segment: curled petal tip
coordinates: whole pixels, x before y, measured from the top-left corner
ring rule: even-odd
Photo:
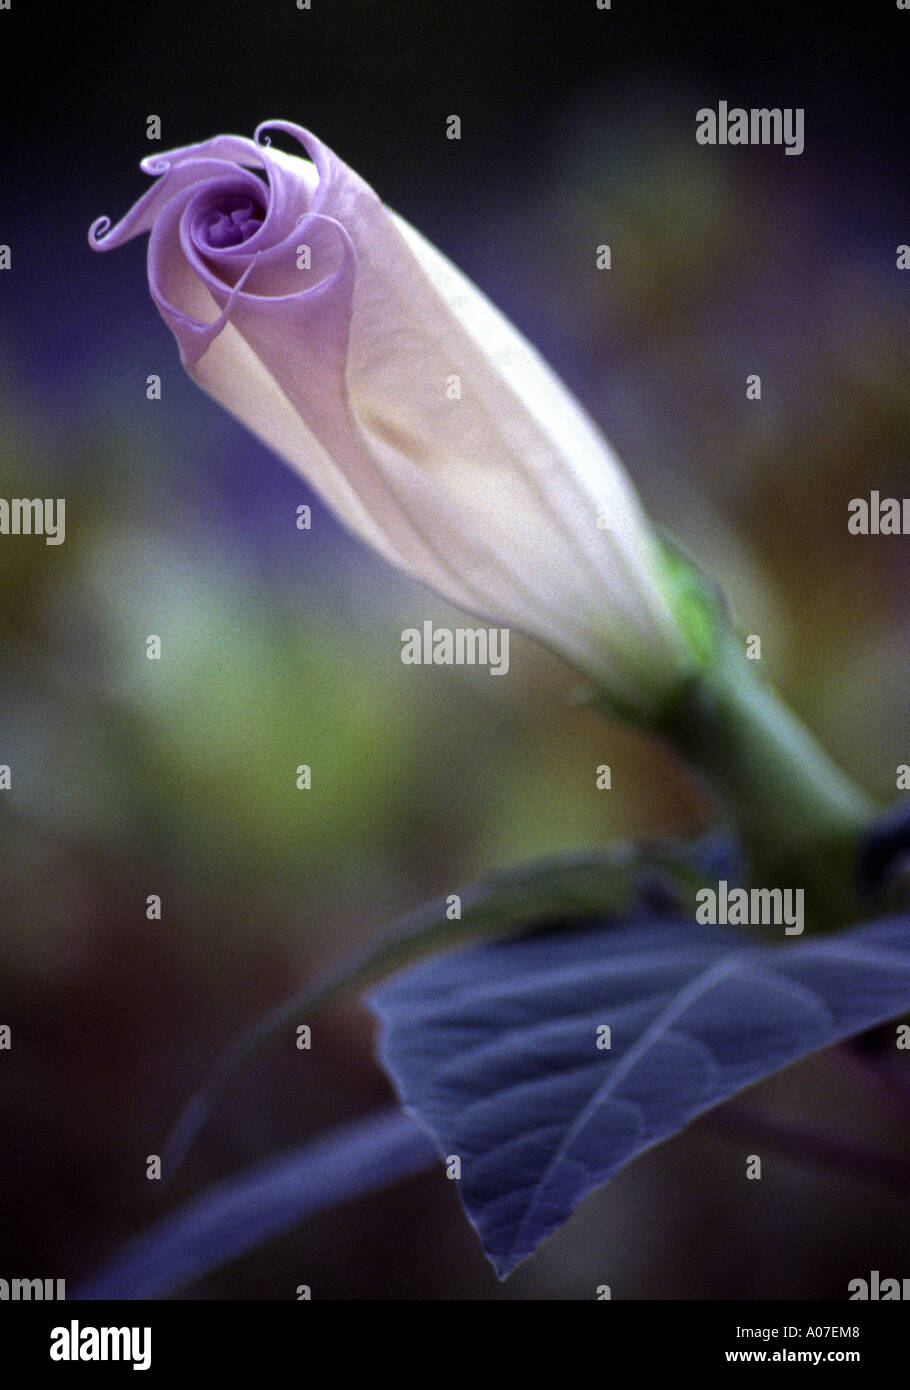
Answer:
[[[111,224],[110,218],[106,216],[101,216],[94,221],[90,227],[88,237],[89,243],[92,247],[96,248],[100,245],[110,228]]]
[[[140,167],[144,173],[153,176],[160,176],[166,173],[170,169],[171,165],[170,161],[165,155],[159,154],[154,154],[143,158],[140,162]]]
[[[296,124],[279,118],[273,118],[259,124],[254,133],[254,139],[257,144],[264,147],[270,146],[272,142],[270,137],[263,132],[271,131],[283,133],[298,142],[305,150],[309,158],[313,158],[311,145],[315,142],[311,133],[307,129]]]

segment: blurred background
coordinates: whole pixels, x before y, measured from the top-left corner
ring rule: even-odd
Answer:
[[[619,450],[651,513],[728,592],[743,632],[761,636],[764,671],[867,791],[890,802],[898,763],[910,762],[907,539],[847,535],[850,498],[908,493],[910,275],[896,271],[896,246],[910,240],[905,79],[910,15],[890,8],[697,5],[489,0],[330,0],[125,6],[93,1],[45,10],[18,4],[2,16],[2,242],[12,247],[12,268],[0,275],[0,496],[65,496],[66,544],[0,539],[0,762],[12,766],[12,790],[0,792],[0,1021],[13,1027],[13,1051],[0,1054],[0,1275],[79,1279],[169,1207],[255,1160],[390,1101],[372,1057],[372,1021],[356,1000],[326,1016],[311,1054],[272,1047],[239,1078],[170,1191],[146,1180],[144,1164],[216,1057],[254,1018],[406,910],[498,866],[629,835],[694,832],[711,823],[711,808],[666,750],[573,704],[573,674],[515,636],[510,679],[492,681],[482,669],[403,667],[399,658],[402,627],[460,619],[345,535],[300,481],[191,385],[146,290],[144,239],[107,258],[88,251],[87,226],[102,213],[117,219],[146,187],[140,157],[279,116],[310,127],[482,286],[562,373]],[[743,1183],[744,1144],[702,1123],[632,1165],[505,1285],[498,1285],[441,1169],[314,1221],[183,1292],[182,1298],[289,1299],[302,1281],[320,1298],[590,1298],[601,1281],[623,1298],[845,1297],[847,1280],[870,1271],[906,1275],[907,1200],[777,1157],[761,1183]],[[758,1089],[749,1102],[899,1151],[907,1139],[823,1057]],[[696,145],[695,111],[730,104],[805,107],[806,153]],[[594,767],[612,765],[613,791],[596,791]],[[313,764],[312,791],[295,790],[297,764]],[[745,376],[761,375],[762,401],[746,401]],[[294,527],[302,502],[315,507],[311,532]],[[612,246],[612,271],[594,268],[598,244]],[[162,921],[146,920],[146,896],[161,895]],[[462,140],[445,139],[447,115],[462,116]],[[148,115],[161,116],[162,142],[145,139]],[[161,636],[162,661],[146,660],[147,635]],[[146,400],[148,374],[161,375],[162,400]]]

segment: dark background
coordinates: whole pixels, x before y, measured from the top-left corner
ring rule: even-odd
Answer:
[[[147,297],[141,244],[104,258],[87,250],[87,226],[102,213],[117,219],[145,188],[142,156],[279,116],[308,126],[474,278],[548,356],[607,431],[653,513],[726,588],[745,632],[762,635],[767,673],[868,791],[889,801],[907,746],[907,541],[847,536],[846,501],[856,495],[905,493],[910,404],[906,277],[895,271],[895,246],[909,240],[907,81],[910,16],[890,4],[741,4],[547,3],[315,0],[309,13],[283,2],[41,5],[16,0],[0,17],[0,241],[13,247],[13,270],[0,278],[0,496],[66,495],[67,542],[57,549],[8,540],[0,553],[0,761],[14,765],[14,791],[0,795],[0,1019],[14,1026],[14,1051],[0,1054],[0,1276],[81,1277],[170,1205],[249,1162],[389,1100],[371,1057],[371,1024],[356,1002],[333,1012],[312,1059],[265,1054],[239,1081],[170,1194],[144,1181],[145,1160],[211,1062],[247,1021],[402,911],[497,865],[641,831],[690,831],[709,823],[710,808],[664,750],[567,705],[573,677],[525,643],[503,691],[474,673],[404,671],[397,659],[400,628],[444,609],[350,541],[320,509],[304,551],[288,520],[308,491],[183,378],[172,340]],[[605,1280],[619,1297],[836,1297],[871,1268],[904,1275],[908,1217],[904,1198],[779,1157],[760,1184],[743,1184],[743,1143],[700,1125],[631,1166],[505,1287],[496,1282],[440,1173],[323,1218],[188,1290],[187,1297],[286,1298],[305,1280],[320,1298],[586,1298]],[[824,1057],[759,1089],[755,1105],[899,1152],[906,1137]],[[718,103],[806,108],[806,150],[703,149],[694,142],[695,111]],[[330,770],[303,815],[286,782],[304,743]],[[608,759],[619,791],[607,804],[592,791],[592,766]],[[146,633],[162,632],[167,660],[152,674],[143,654]],[[593,271],[593,247],[613,245],[610,277]],[[144,921],[148,892],[163,894],[164,922]],[[743,398],[748,371],[763,375],[760,407]],[[163,401],[145,401],[146,374],[162,374]],[[146,141],[146,116],[162,117],[161,144]],[[462,141],[444,139],[448,114],[462,116]]]

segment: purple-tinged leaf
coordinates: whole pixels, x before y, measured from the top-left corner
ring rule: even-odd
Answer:
[[[578,1203],[631,1159],[737,1092],[807,1054],[910,1010],[910,918],[873,922],[830,937],[753,945],[736,929],[652,920],[541,934],[452,953],[412,969],[371,993],[371,1003],[381,1022],[379,1054],[407,1109],[428,1128],[442,1153],[461,1158],[461,1198],[494,1267],[503,1278],[571,1215]]]
[[[270,1012],[219,1061],[213,1075],[187,1104],[165,1147],[164,1166],[173,1176],[225,1086],[263,1044],[295,1026],[300,1016],[310,1019],[327,1004],[386,975],[429,952],[472,939],[512,934],[545,922],[594,921],[637,914],[683,915],[706,875],[733,878],[739,873],[739,854],[734,842],[726,835],[713,835],[694,843],[651,842],[646,844],[618,843],[606,848],[552,857],[490,874],[461,892],[461,917],[451,920],[446,896],[426,904],[399,920],[390,931],[370,939],[361,950]]]

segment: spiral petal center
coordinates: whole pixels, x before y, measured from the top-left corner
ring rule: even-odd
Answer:
[[[195,230],[198,241],[214,250],[219,250],[239,245],[249,240],[260,228],[266,216],[265,206],[249,193],[227,193],[220,196],[207,206],[198,218]]]

